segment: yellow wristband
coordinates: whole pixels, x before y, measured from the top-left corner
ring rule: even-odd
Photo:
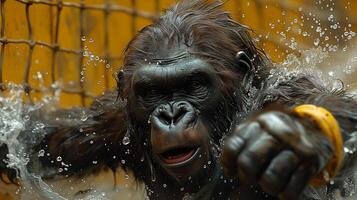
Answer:
[[[293,111],[295,113],[300,117],[307,118],[311,120],[314,125],[321,129],[322,133],[327,136],[327,137],[334,148],[334,152],[332,157],[322,173],[319,174],[309,182],[313,185],[324,185],[332,178],[336,175],[340,167],[343,160],[344,155],[343,148],[343,140],[342,136],[340,132],[339,125],[337,121],[334,117],[329,111],[322,107],[318,107],[314,105],[306,104],[305,105],[301,105],[294,108]]]

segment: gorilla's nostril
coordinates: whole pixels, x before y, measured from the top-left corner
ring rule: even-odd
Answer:
[[[193,121],[196,116],[195,116],[193,107],[187,102],[173,102],[175,103],[171,103],[160,106],[155,110],[153,114],[156,119],[158,119],[158,123],[162,125],[171,127],[171,124],[175,126],[180,124],[181,125],[187,125],[192,121]]]
[[[171,124],[173,120],[172,116],[168,113],[164,111],[160,113],[158,117],[161,122],[167,125]]]
[[[161,122],[167,125],[172,124],[176,124],[181,121],[184,116],[185,116],[187,112],[184,108],[180,108],[176,113],[173,113],[165,111],[161,112],[158,116]]]
[[[173,121],[175,124],[179,122],[180,120],[181,122],[181,120],[185,115],[187,111],[182,107],[181,107],[177,113],[175,115],[173,119]]]

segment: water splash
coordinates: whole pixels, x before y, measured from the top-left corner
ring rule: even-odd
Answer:
[[[7,163],[7,167],[14,169],[21,181],[21,188],[26,191],[40,196],[48,199],[61,200],[65,200],[62,196],[55,192],[51,190],[50,186],[45,183],[41,178],[41,177],[32,173],[28,171],[27,165],[29,162],[29,156],[25,144],[19,140],[20,134],[25,130],[26,126],[26,114],[34,108],[30,109],[29,110],[22,100],[23,92],[23,88],[17,86],[10,89],[10,93],[8,97],[0,96],[0,113],[1,111],[0,120],[1,121],[0,128],[0,145],[6,145],[8,148],[7,160],[6,158],[5,161]]]
[[[58,108],[58,103],[60,92],[61,91],[49,92],[54,90],[42,88],[44,93],[41,101],[32,104],[28,104],[23,101],[24,91],[24,87],[14,84],[10,84],[6,87],[9,88],[9,94],[5,96],[0,93],[0,146],[5,144],[8,148],[8,153],[4,161],[7,165],[7,167],[15,170],[21,186],[19,190],[21,199],[28,199],[29,196],[36,199],[68,200],[65,197],[53,190],[52,186],[43,181],[41,175],[36,173],[29,164],[37,161],[30,160],[31,154],[34,154],[36,158],[47,156],[46,151],[42,149],[37,152],[32,152],[33,146],[39,142],[45,136],[45,124],[31,117],[31,113],[36,112],[48,112]],[[91,194],[81,199],[85,200],[104,200],[108,198],[102,193],[98,194]],[[62,162],[63,168],[59,168],[58,171],[62,171],[67,169],[68,165]],[[54,83],[51,88],[60,88],[58,83]],[[87,117],[82,113],[79,120],[82,120]],[[57,163],[62,161],[62,157],[57,157],[56,159]],[[42,77],[38,74],[39,80]]]

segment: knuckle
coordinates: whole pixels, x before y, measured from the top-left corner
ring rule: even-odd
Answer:
[[[231,159],[237,155],[242,147],[243,147],[244,143],[243,139],[237,136],[231,136],[225,140],[222,151],[222,157],[229,159]]]
[[[235,130],[234,129],[233,135],[239,135],[242,139],[247,140],[249,140],[253,138],[259,136],[257,135],[261,135],[262,132],[264,132],[261,128],[259,123],[256,121],[251,121],[247,122],[243,125],[238,126]]]
[[[260,115],[257,119],[257,121],[261,124],[266,125],[264,126],[271,125],[275,125],[284,126],[282,125],[288,126],[287,122],[291,122],[292,119],[291,118],[288,114],[276,111],[272,111],[270,112],[264,113]]]
[[[287,114],[277,111],[269,111],[265,112],[259,115],[257,118],[258,121],[271,121],[272,117],[274,119],[280,120],[280,122],[283,117],[288,117]]]

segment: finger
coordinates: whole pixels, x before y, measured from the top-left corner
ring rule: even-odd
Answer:
[[[259,138],[257,138],[255,142],[249,146],[246,146],[242,152],[239,156],[237,161],[238,171],[238,175],[241,181],[246,184],[256,182],[265,169],[269,164],[271,160],[278,154],[281,149],[281,146],[277,140],[267,133],[263,133]]]
[[[286,114],[281,112],[268,112],[261,115],[256,119],[263,128],[265,130],[272,134],[276,137],[282,140],[288,139],[292,137],[295,137],[295,132],[297,131],[292,128],[296,126],[292,121],[290,117]]]
[[[259,183],[263,190],[268,193],[275,196],[279,194],[284,188],[288,182],[290,177],[297,168],[299,164],[299,159],[296,155],[296,154],[291,151],[287,150],[285,150],[278,154],[271,162],[261,177]]]
[[[256,140],[263,132],[258,122],[249,122],[248,124],[243,126],[239,126],[234,130],[233,134],[239,135],[245,142],[248,145],[255,142]]]
[[[225,145],[224,143],[221,159],[223,167],[224,172],[229,176],[236,176],[237,174],[237,160],[239,155],[242,151],[244,147],[252,143],[262,134],[262,130],[257,122],[251,122],[249,123],[245,123],[235,128],[232,134],[225,139]]]
[[[280,112],[270,112],[263,114],[257,118],[257,120],[263,129],[276,138],[277,138],[290,147],[291,147],[297,152],[302,155],[310,155],[313,153],[314,145],[310,141],[301,139],[301,135],[306,135],[304,127],[299,123],[295,121],[288,115],[284,113]]]
[[[224,170],[225,174],[232,177],[237,175],[237,163],[236,161],[239,155],[247,143],[248,142],[252,140],[249,136],[253,134],[248,134],[251,133],[256,134],[261,132],[259,128],[260,128],[258,123],[254,122],[250,123],[245,123],[240,125],[235,128],[231,135],[226,138],[224,142],[221,158],[222,165]]]
[[[225,139],[221,157],[221,160],[224,171],[227,176],[234,176],[237,174],[236,171],[237,168],[236,163],[236,159],[241,151],[244,147],[245,144],[243,139],[237,135],[232,135]]]
[[[308,182],[314,174],[316,170],[312,169],[310,163],[305,163],[301,165],[297,168],[297,169],[293,174],[289,182],[279,197],[284,200],[297,200],[305,188],[307,186]]]

